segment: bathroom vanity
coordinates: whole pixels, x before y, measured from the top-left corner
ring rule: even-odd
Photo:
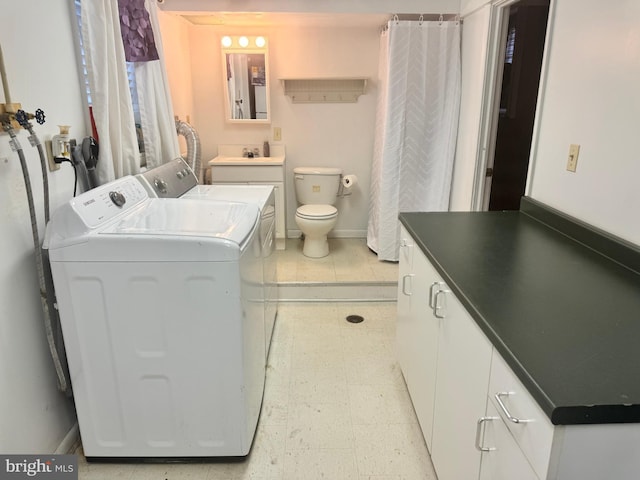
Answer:
[[[524,198],[519,212],[402,213],[397,326],[398,358],[439,480],[471,479],[592,480],[610,478],[621,480],[636,478],[640,465],[640,249],[530,199]]]
[[[283,145],[271,145],[271,157],[262,157],[262,145],[218,145],[218,156],[208,162],[211,174],[212,184],[244,184],[267,185],[273,186],[275,195],[276,223],[276,249],[281,250],[285,249],[286,235],[286,206],[285,183],[285,149]],[[243,150],[252,151],[257,148],[257,155],[251,158],[243,156]]]

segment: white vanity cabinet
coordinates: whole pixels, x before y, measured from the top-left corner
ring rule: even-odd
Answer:
[[[399,360],[415,410],[435,467],[439,480],[478,479],[480,464],[480,453],[475,447],[476,421],[485,414],[492,346],[447,286],[404,227],[401,232],[400,275],[399,282],[397,339]]]
[[[285,160],[284,155],[268,157],[244,158],[240,153],[238,157],[224,155],[220,155],[208,162],[211,172],[211,180],[213,184],[239,184],[268,185],[274,187],[276,226],[275,224],[276,249],[281,250],[285,248],[286,235],[285,168]]]

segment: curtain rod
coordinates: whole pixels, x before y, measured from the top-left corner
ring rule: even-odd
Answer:
[[[421,23],[425,21],[437,21],[441,22],[448,21],[456,21],[462,24],[463,22],[459,15],[460,14],[394,14],[389,18],[389,22],[394,21],[398,22],[401,21],[417,21]],[[388,27],[388,23],[382,26],[382,31],[386,31]]]
[[[395,14],[390,17],[389,20],[407,21],[449,21],[459,19],[459,14],[453,13],[437,14],[433,14],[405,13],[403,14]]]

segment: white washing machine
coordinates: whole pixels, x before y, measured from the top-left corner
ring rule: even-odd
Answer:
[[[263,318],[262,255],[258,232],[259,209],[255,205],[243,203],[151,198],[135,177],[125,177],[80,195],[56,211],[48,225],[44,242],[49,254],[84,451],[87,458],[114,457],[203,457],[248,455],[254,437],[263,396],[265,373],[265,334]]]
[[[227,201],[251,203],[259,207],[261,213],[259,233],[264,262],[263,269],[264,299],[264,317],[266,336],[266,346],[265,350],[267,357],[277,314],[278,300],[277,277],[277,262],[275,252],[275,194],[272,186],[262,185],[199,185],[196,177],[188,165],[181,159],[176,159],[136,176],[146,189],[150,197]]]

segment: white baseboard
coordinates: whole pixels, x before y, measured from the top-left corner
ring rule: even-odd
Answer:
[[[54,453],[57,454],[70,454],[74,452],[79,444],[80,443],[79,428],[78,422],[76,422],[71,428],[57,448]]]
[[[367,234],[367,230],[332,230],[327,237],[332,238],[366,238]],[[291,229],[287,231],[287,238],[300,238],[302,232],[297,229]]]

